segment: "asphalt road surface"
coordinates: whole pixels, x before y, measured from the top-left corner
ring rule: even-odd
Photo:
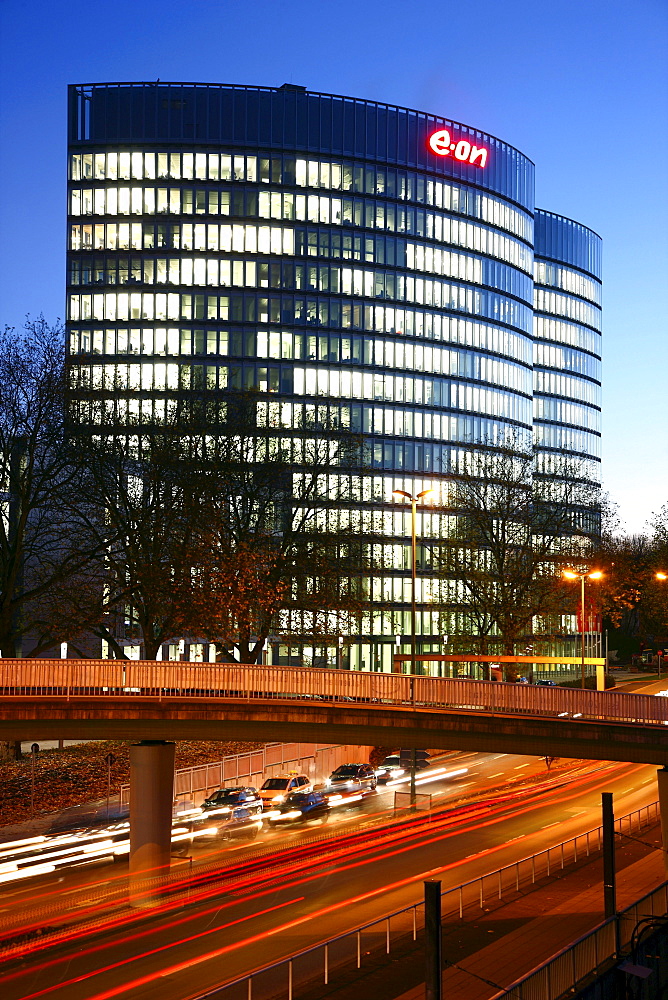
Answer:
[[[560,770],[547,775],[544,760],[508,755],[454,754],[436,763],[456,776],[442,775],[418,788],[431,793],[439,810],[437,818],[422,817],[394,826],[390,820],[394,788],[379,791],[349,808],[335,809],[327,826],[263,832],[251,847],[241,840],[222,845],[195,844],[191,860],[178,861],[185,878],[205,865],[221,868],[216,878],[184,890],[190,903],[166,904],[163,912],[125,912],[101,934],[74,933],[60,945],[5,962],[0,968],[3,1000],[44,997],[56,1000],[108,1000],[114,996],[145,1000],[183,1000],[418,900],[424,877],[438,877],[445,886],[454,886],[599,825],[601,791],[613,791],[617,816],[656,799],[655,768],[639,765],[572,762],[568,780]],[[47,915],[55,905],[78,907],[87,916],[105,919],[104,902],[112,897],[125,866],[95,862],[89,867],[31,879],[30,885],[12,884],[0,898],[0,919],[16,920],[41,908]],[[531,782],[517,788],[517,781],[541,773],[542,795]]]

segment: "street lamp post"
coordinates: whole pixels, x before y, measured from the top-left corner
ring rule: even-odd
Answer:
[[[31,746],[31,761],[32,765],[31,774],[31,817],[35,816],[34,815],[35,787],[35,767],[37,754],[41,748],[38,743],[34,742]]]
[[[411,502],[411,640],[411,672],[415,674],[416,666],[416,584],[417,560],[416,527],[416,511],[418,502],[428,495],[435,492],[431,489],[423,490],[414,496],[410,493],[395,488],[393,495],[402,497]],[[411,755],[410,792],[410,800],[412,809],[416,802],[416,757],[414,748]]]
[[[603,575],[601,571],[588,571],[584,573],[579,573],[572,570],[563,570],[563,576],[568,579],[579,579],[581,587],[580,610],[581,608],[581,685],[583,689],[586,687],[585,656],[585,580],[589,579],[593,580],[600,579]]]
[[[662,571],[658,571],[654,574],[656,579],[661,582],[668,580],[668,574]],[[661,666],[662,656],[660,651],[657,656],[658,666],[658,674],[659,680],[661,677]]]
[[[104,759],[107,766],[107,774],[108,780],[107,789],[106,812],[106,817],[108,823],[109,821],[110,798],[111,786],[111,769],[116,760],[116,756],[112,753],[108,753]]]

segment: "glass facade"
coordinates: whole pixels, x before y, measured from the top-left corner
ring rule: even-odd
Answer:
[[[364,436],[369,465],[355,480],[356,504],[328,510],[331,526],[364,534],[376,569],[368,586],[373,605],[349,649],[352,668],[389,670],[395,635],[409,636],[411,513],[392,500],[393,488],[414,492],[446,482],[471,445],[534,437],[542,457],[561,451],[600,460],[600,240],[583,226],[534,209],[534,168],[530,160],[504,142],[464,125],[419,112],[285,85],[279,89],[187,84],[97,84],[69,88],[68,280],[69,360],[74,399],[81,423],[161,420],[179,392],[244,389],[258,392],[258,423],[288,429],[320,413]],[[418,629],[425,651],[437,648],[444,621],[430,606],[440,588],[424,559],[418,582]],[[450,514],[418,508],[418,535],[426,540],[446,537],[453,528]],[[298,654],[308,661],[334,660],[336,649],[318,653],[305,639]],[[436,132],[453,141],[437,153],[429,138]],[[292,623],[291,633],[308,635],[308,622]]]
[[[601,431],[601,239],[594,233],[577,222],[537,209],[535,214],[534,311],[534,436],[538,467],[549,472],[553,454],[570,456],[575,464],[585,462],[593,481],[600,481]]]

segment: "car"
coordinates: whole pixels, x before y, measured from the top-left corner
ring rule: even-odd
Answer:
[[[281,805],[289,794],[295,792],[309,792],[313,789],[310,779],[305,775],[294,772],[269,777],[263,784],[259,793],[265,810]]]
[[[375,772],[379,783],[384,783],[398,778],[410,771],[412,753],[410,749],[402,750],[400,754],[394,754],[385,758],[378,767]],[[431,761],[427,758],[421,756],[422,751],[417,751],[415,765],[415,770],[420,771],[430,766]]]
[[[537,686],[554,687],[558,684],[553,680],[539,680],[535,681],[535,685]]]
[[[375,790],[377,783],[377,778],[372,765],[361,763],[350,763],[341,765],[332,772],[326,782],[326,788],[328,792],[339,792],[369,790]]]
[[[252,814],[258,814],[262,812],[263,804],[257,789],[251,786],[234,786],[236,787],[220,788],[213,792],[202,804],[202,810],[210,815],[229,815],[239,807],[245,808]]]
[[[218,836],[225,841],[234,838],[240,838],[254,840],[262,828],[262,820],[258,813],[242,806],[236,808],[228,818],[221,816],[222,822],[218,822]]]
[[[313,791],[304,792],[300,791],[289,793],[278,808],[272,811],[269,817],[269,822],[274,825],[279,825],[294,822],[304,822],[318,820],[324,823],[328,821],[330,809],[326,796],[319,792]]]
[[[263,822],[260,812],[255,808],[249,808],[244,804],[220,809],[202,810],[198,816],[193,818],[189,823],[190,835],[181,838],[181,843],[174,853],[181,854],[188,852],[188,847],[194,842],[201,844],[208,838],[218,838],[224,840],[239,838],[254,840],[262,828]]]

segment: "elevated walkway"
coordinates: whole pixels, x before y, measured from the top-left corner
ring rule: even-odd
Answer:
[[[389,742],[419,748],[464,749],[668,764],[668,699],[616,691],[598,691],[419,676],[271,666],[87,660],[0,660],[0,739],[105,738],[156,740],[185,739],[257,739],[263,741],[387,745],[388,729],[399,730]]]
[[[668,699],[648,695],[418,676],[272,666],[95,660],[0,660],[0,740],[68,738],[137,740],[131,750],[130,833],[130,877],[165,869],[169,863],[173,793],[173,740],[244,740],[372,745],[500,752],[668,765]],[[668,770],[659,772],[659,798],[668,809]]]

